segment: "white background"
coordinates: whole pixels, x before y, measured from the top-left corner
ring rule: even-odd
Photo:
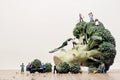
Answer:
[[[74,37],[73,36],[72,32],[75,25],[79,20],[78,16],[80,12],[84,17],[84,20],[88,22],[89,20],[88,14],[89,12],[93,12],[94,16],[94,18],[98,18],[104,24],[106,28],[110,30],[113,36],[115,37],[117,46],[116,48],[117,50],[117,54],[115,60],[115,62],[111,68],[115,69],[119,69],[120,65],[120,53],[119,55],[120,49],[120,34],[119,30],[120,24],[120,7],[119,5],[120,1],[118,0],[0,0],[0,69],[18,69],[20,68],[20,64],[23,62],[26,64],[36,58],[40,59],[43,62],[49,62],[53,63],[53,54],[49,54],[48,51],[53,49],[61,45],[63,41],[64,41],[70,37]]]

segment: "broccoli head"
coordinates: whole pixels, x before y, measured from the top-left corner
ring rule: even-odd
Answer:
[[[51,72],[52,70],[52,64],[50,63],[45,63],[46,67],[46,72]]]
[[[39,59],[35,59],[31,62],[32,68],[40,68],[41,66],[41,61]]]
[[[77,23],[74,29],[73,30],[73,35],[80,41],[74,46],[76,47],[74,47],[69,50],[61,50],[59,53],[55,54],[54,59],[55,64],[58,65],[62,62],[66,62],[70,65],[75,64],[73,63],[77,63],[81,65],[82,66],[88,66],[86,67],[92,66],[96,68],[98,68],[98,66],[102,63],[106,64],[105,65],[105,71],[109,70],[109,67],[113,64],[116,53],[116,45],[115,40],[110,31],[104,27],[103,23],[99,22],[99,25],[95,25],[95,22],[83,22],[85,21]],[[82,43],[85,41],[86,41],[86,44]]]
[[[68,73],[70,69],[70,67],[68,63],[64,62],[60,63],[60,64],[56,66],[56,69],[58,73]]]
[[[84,31],[86,27],[86,22],[83,21],[82,23],[80,22],[76,24],[76,26],[73,31],[73,35],[77,38],[79,39],[80,35],[83,35]]]
[[[77,73],[81,72],[80,64],[76,63],[75,63],[71,65],[70,68],[70,72],[73,73]]]

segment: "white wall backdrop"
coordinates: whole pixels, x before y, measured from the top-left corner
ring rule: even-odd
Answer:
[[[52,62],[53,64],[53,54],[49,54],[48,51],[53,49],[57,47],[62,44],[63,41],[70,37],[73,37],[72,32],[75,25],[78,21],[78,14],[81,13],[84,17],[84,21],[89,21],[88,12],[93,12],[95,18],[98,18],[104,24],[106,28],[110,30],[113,36],[115,37],[117,46],[116,48],[117,50],[117,54],[115,60],[115,62],[111,68],[116,69],[120,69],[120,53],[119,55],[120,49],[120,34],[119,30],[120,24],[120,4],[119,6],[120,1],[118,0],[0,0],[0,69],[19,69],[20,67],[19,65],[23,62],[26,64],[36,58],[40,59],[43,62]]]

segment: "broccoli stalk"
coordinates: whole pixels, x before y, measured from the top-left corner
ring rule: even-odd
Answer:
[[[74,49],[67,51],[67,54],[66,51],[61,51],[61,52],[54,55],[54,60],[56,65],[60,64],[62,62],[66,62],[70,64],[70,65],[77,62],[78,63],[84,65],[88,66],[87,65],[86,63],[87,59],[90,59],[96,62],[100,61],[94,58],[96,56],[100,56],[101,54],[101,52],[100,52],[96,49],[88,51],[84,50],[86,49],[82,47],[81,49],[79,47],[79,50],[82,50],[80,51],[76,50],[77,49]]]

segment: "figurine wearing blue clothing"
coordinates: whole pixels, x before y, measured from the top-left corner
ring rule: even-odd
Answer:
[[[91,12],[88,14],[90,18],[90,22],[94,22],[93,13]]]

